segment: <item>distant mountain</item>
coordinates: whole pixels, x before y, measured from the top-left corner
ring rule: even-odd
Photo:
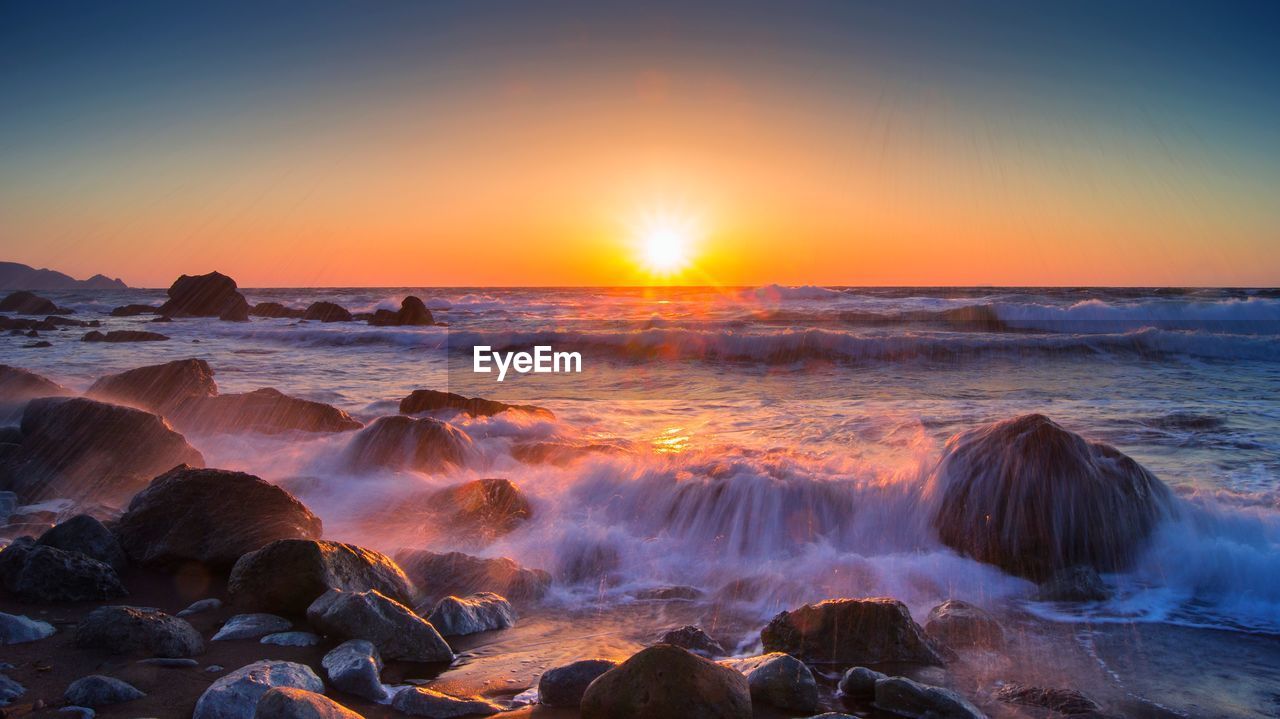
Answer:
[[[97,274],[86,280],[77,280],[63,273],[47,269],[36,269],[23,264],[11,262],[0,262],[0,290],[60,290],[83,289],[129,289],[122,280],[109,278],[101,274]]]

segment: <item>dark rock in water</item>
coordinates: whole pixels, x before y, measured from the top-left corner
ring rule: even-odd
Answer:
[[[81,514],[64,521],[47,531],[38,538],[37,544],[50,546],[67,551],[80,553],[109,565],[118,571],[127,567],[127,559],[116,538],[101,522],[89,515]]]
[[[192,657],[203,653],[205,646],[201,635],[186,621],[155,609],[124,606],[105,606],[95,610],[83,618],[76,627],[75,646],[82,648],[102,649],[115,654],[143,652],[155,657],[176,658]]]
[[[586,659],[549,669],[542,674],[538,682],[538,691],[539,703],[548,706],[578,708],[587,688],[597,677],[618,666],[618,662],[602,659]]]
[[[692,625],[688,625],[665,632],[659,639],[659,643],[673,645],[708,658],[713,658],[724,656],[726,652],[721,644],[712,638],[702,628]]]
[[[507,479],[492,478],[471,481],[430,493],[418,499],[407,502],[412,511],[422,512],[428,522],[453,536],[460,536],[476,541],[486,542],[512,531],[520,526],[532,516],[532,509],[527,499],[517,486]]]
[[[413,588],[406,575],[395,562],[383,554],[354,545],[310,539],[281,539],[241,556],[233,567],[228,584],[228,590],[237,606],[248,609],[294,614],[301,614],[320,596],[330,589],[353,591],[375,590],[401,603],[408,604],[413,601]]]
[[[0,673],[0,707],[7,706],[20,697],[26,692],[26,688],[19,683]]]
[[[508,558],[479,558],[459,552],[437,553],[426,550],[406,550],[396,554],[396,559],[407,574],[431,601],[451,595],[463,596],[480,592],[493,592],[514,601],[540,600],[546,593],[552,581],[550,574],[542,570],[523,568]]]
[[[746,677],[734,670],[670,645],[659,644],[639,652],[617,667],[604,673],[589,685],[581,701],[581,716],[585,719],[656,719],[660,717],[680,717],[684,719],[750,719],[752,712],[750,691]]]
[[[1078,566],[1058,571],[1041,583],[1036,599],[1042,601],[1079,602],[1104,601],[1111,598],[1112,592],[1096,570],[1088,567]]]
[[[600,443],[578,444],[559,442],[526,442],[513,445],[511,449],[512,458],[527,464],[550,464],[558,466],[564,466],[594,454],[619,454],[625,452],[623,448],[613,445]]]
[[[381,417],[358,433],[348,449],[348,463],[351,468],[358,471],[377,469],[406,469],[431,473],[445,471],[465,464],[474,452],[473,442],[468,435],[448,423],[428,418],[417,419],[404,416]]]
[[[65,313],[69,311],[58,308],[53,302],[28,291],[18,291],[10,294],[0,300],[0,312],[12,312],[25,315],[44,315]]]
[[[63,327],[98,327],[102,324],[97,320],[87,321],[77,320],[56,315],[52,315],[45,318],[45,321],[60,328]]]
[[[1007,703],[1043,708],[1060,715],[1088,715],[1100,713],[1101,707],[1082,693],[1074,690],[1037,687],[1014,683],[1008,683],[998,689],[995,695],[996,700]]]
[[[150,322],[155,323],[172,323],[173,319],[171,317],[160,315],[153,318]],[[199,340],[194,340],[193,338],[192,342],[199,342]]]
[[[812,712],[818,708],[818,690],[816,681],[810,669],[801,661],[784,653],[772,653],[743,659],[727,660],[721,663],[747,676],[752,701],[794,712]]]
[[[109,314],[114,317],[127,317],[150,314],[157,314],[158,308],[150,305],[140,304],[126,304],[128,305],[119,306],[112,309]]]
[[[69,685],[64,694],[64,699],[73,705],[95,708],[139,699],[147,696],[135,687],[119,679],[101,675],[90,675],[76,680]]]
[[[246,393],[212,396],[187,406],[173,418],[183,428],[211,432],[235,432],[250,431],[270,434],[288,431],[323,432],[339,432],[360,429],[363,425],[349,416],[345,411],[323,403],[290,397],[270,387]]]
[[[0,330],[7,330],[12,335],[16,336],[25,334],[32,337],[37,336],[36,331],[52,331],[57,329],[56,325],[44,320],[8,317],[0,315]]]
[[[146,366],[99,378],[86,392],[89,396],[137,407],[166,416],[170,416],[201,400],[217,395],[218,391],[213,371],[205,360],[190,358],[156,365]]]
[[[472,416],[492,416],[510,410],[536,414],[551,418],[555,416],[548,410],[532,405],[513,405],[481,398],[470,398],[457,394],[435,390],[416,390],[400,401],[399,408],[400,413],[409,415],[448,410],[460,411]]]
[[[447,662],[453,660],[453,654],[448,645],[434,627],[407,607],[373,590],[362,592],[348,592],[333,588],[320,597],[307,609],[306,616],[311,625],[327,635],[339,639],[364,639],[370,641],[384,658],[423,662]]]
[[[37,641],[52,636],[55,632],[55,628],[49,623],[24,616],[0,612],[0,646],[12,645]]]
[[[110,331],[106,333],[94,330],[87,333],[81,338],[83,342],[99,342],[114,343],[137,342],[166,341],[170,339],[168,336],[154,332],[123,330]]]
[[[952,648],[980,647],[990,649],[999,649],[1005,647],[1005,639],[1002,627],[991,615],[984,610],[969,603],[958,600],[948,600],[931,610],[924,627],[925,633],[932,638]]]
[[[200,663],[196,659],[179,658],[151,657],[137,660],[137,664],[167,668],[178,669],[193,668],[198,667]]]
[[[39,375],[20,368],[0,364],[0,401],[7,402],[20,402],[39,397],[62,396],[70,394],[69,390]]]
[[[430,623],[444,636],[462,636],[482,632],[509,628],[515,625],[516,615],[509,602],[499,595],[489,592],[484,592],[464,597],[448,596],[437,602],[427,618]]]
[[[1092,442],[1065,430],[1042,415],[1026,415],[959,434],[948,441],[945,454],[931,477],[931,490],[939,496],[940,506],[932,522],[944,543],[962,553],[1036,581],[1067,567],[1084,564],[1104,572],[1127,568],[1158,522],[1170,512],[1171,494],[1167,487],[1138,463],[1108,445]]]
[[[795,610],[778,614],[760,633],[765,651],[786,653],[808,662],[826,662],[850,664],[877,664],[893,662],[942,665],[943,659],[913,619],[905,604],[890,598],[867,598],[863,599],[836,599],[805,605]]]
[[[215,611],[223,607],[223,601],[217,598],[207,598],[193,602],[187,607],[177,613],[177,616],[184,617],[211,611]]]
[[[380,673],[383,667],[383,662],[375,646],[367,640],[355,639],[344,642],[325,654],[322,660],[322,666],[331,684],[340,691],[377,702],[383,702],[387,696],[387,689],[380,681]]]
[[[34,602],[68,602],[109,600],[125,596],[127,592],[111,566],[77,552],[70,552],[53,547],[15,541],[0,552],[0,582],[8,592],[21,599]]]
[[[308,539],[321,536],[322,522],[300,502],[283,490],[252,475],[222,470],[178,467],[158,477],[145,489],[136,495],[114,530],[130,559],[145,565],[172,566],[190,561],[199,562],[214,568],[228,568],[242,556],[279,539]]]
[[[268,690],[257,703],[252,719],[362,719],[360,715],[319,693],[296,688],[279,686]]]
[[[349,311],[337,304],[330,302],[321,301],[312,303],[303,313],[302,319],[327,323],[332,322],[351,322],[353,318]]]
[[[473,697],[456,697],[425,687],[408,687],[398,692],[392,702],[392,708],[403,714],[425,717],[432,719],[445,719],[455,717],[491,715],[502,711],[501,707],[481,698]]]
[[[567,584],[587,583],[614,583],[617,579],[616,573],[621,565],[622,558],[620,549],[616,546],[604,542],[582,541],[571,539],[561,545],[555,570],[557,580]]]
[[[304,309],[287,307],[282,304],[275,302],[264,302],[254,305],[249,311],[249,315],[267,318],[287,318],[300,319],[304,316],[306,311]]]
[[[911,719],[986,719],[986,715],[958,694],[948,689],[921,684],[903,677],[890,677],[875,682],[875,707]]]
[[[694,601],[704,596],[704,592],[694,587],[688,586],[670,586],[641,590],[632,594],[636,599],[648,601]]]
[[[159,314],[171,317],[215,317],[230,321],[248,321],[248,303],[238,291],[234,280],[216,271],[203,275],[195,276],[181,275],[166,292],[170,299],[157,310]]]
[[[211,639],[211,641],[230,641],[248,639],[258,639],[266,635],[286,631],[292,627],[292,622],[276,615],[261,613],[235,615],[228,619]]]
[[[192,719],[253,719],[256,708],[269,690],[278,687],[285,687],[318,693],[324,692],[323,682],[308,666],[298,663],[276,660],[261,660],[231,672],[213,682],[197,701]]]
[[[846,697],[863,700],[874,700],[876,682],[888,678],[885,674],[863,667],[853,667],[845,672],[838,684],[838,690],[840,694]]]
[[[52,347],[51,343],[47,341],[39,341],[22,345],[22,348],[45,348]]]
[[[395,312],[388,310],[376,310],[368,322],[375,326],[425,326],[434,324],[434,319],[422,300],[414,296],[408,296],[402,302],[400,310]]]
[[[286,631],[273,633],[262,637],[260,643],[266,645],[303,647],[319,645],[323,638],[314,633],[302,631]]]

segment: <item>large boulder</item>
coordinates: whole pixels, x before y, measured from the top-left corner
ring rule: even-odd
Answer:
[[[438,601],[426,619],[444,636],[460,636],[513,627],[516,621],[516,615],[509,602],[498,594],[485,592],[465,597],[448,596]]]
[[[65,551],[54,547],[35,544],[28,540],[13,542],[0,551],[0,583],[9,594],[29,602],[69,602],[109,600],[125,596],[127,592],[111,566],[77,552]]]
[[[479,558],[459,552],[438,553],[427,550],[404,550],[396,554],[396,560],[428,599],[435,600],[451,595],[464,596],[481,592],[493,592],[513,601],[528,601],[541,599],[546,593],[552,581],[551,575],[544,570],[523,568],[509,558]]]
[[[894,662],[942,665],[943,659],[902,602],[889,598],[864,598],[860,599],[832,599],[779,613],[761,632],[763,646],[766,652],[784,652],[807,662],[854,664],[876,664]]]
[[[270,689],[261,697],[256,706],[252,719],[362,719],[360,715],[319,693],[291,687],[278,686]]]
[[[70,394],[69,390],[42,376],[24,369],[0,364],[0,402],[23,402],[38,397],[61,396]]]
[[[581,716],[585,719],[664,719],[668,717],[681,717],[685,719],[751,719],[752,709],[748,680],[741,673],[671,645],[659,644],[639,652],[617,667],[604,673],[590,684],[581,701]]]
[[[426,687],[412,686],[398,691],[392,702],[392,708],[404,715],[425,717],[432,719],[450,719],[455,717],[492,715],[500,712],[502,708],[498,705],[478,697],[457,697]]]
[[[327,323],[332,322],[351,322],[353,318],[349,311],[337,304],[325,301],[320,301],[310,304],[303,313],[302,319]]]
[[[875,707],[909,719],[987,719],[986,715],[954,691],[939,687],[921,684],[905,677],[887,677],[877,681],[875,687]]]
[[[308,666],[292,662],[276,660],[261,660],[237,669],[214,681],[198,699],[191,719],[253,719],[256,708],[267,692],[275,687],[286,687],[318,693],[324,692],[324,683]]]
[[[549,669],[540,676],[537,687],[539,703],[549,706],[578,708],[587,688],[597,677],[618,666],[618,662],[602,659],[586,659]]]
[[[69,311],[60,308],[51,301],[28,291],[16,291],[0,299],[0,312],[10,312],[26,315],[41,315],[64,314]]]
[[[295,614],[303,613],[318,597],[330,589],[353,591],[375,590],[403,604],[413,602],[413,588],[408,578],[395,562],[383,554],[354,545],[328,541],[304,539],[281,539],[241,556],[232,569],[227,588],[237,606],[245,609]]]
[[[368,321],[371,326],[426,326],[434,324],[434,318],[421,299],[415,296],[408,296],[403,300],[399,311],[393,311],[380,309],[375,311]]]
[[[348,463],[351,469],[364,472],[373,469],[410,470],[432,473],[443,472],[465,464],[474,452],[473,442],[469,436],[449,423],[429,418],[416,419],[406,416],[390,416],[379,418],[357,434],[348,449]]]
[[[124,569],[127,564],[127,559],[114,534],[95,518],[89,515],[81,514],[61,522],[41,535],[37,541],[37,545],[46,545],[70,552],[77,552],[109,565],[117,571]]]
[[[214,432],[244,432],[249,431],[270,434],[288,431],[321,432],[339,432],[360,429],[363,425],[342,410],[327,404],[288,396],[273,388],[264,388],[245,393],[211,396],[187,407],[173,419],[179,426],[191,431]]]
[[[1002,627],[996,619],[983,609],[963,601],[952,599],[939,605],[931,610],[924,626],[925,633],[930,637],[953,649],[976,647],[995,650],[1005,647],[1005,639]]]
[[[83,398],[39,398],[27,403],[21,422],[22,443],[0,463],[0,488],[14,490],[25,503],[58,497],[79,501],[118,502],[132,495],[157,474],[178,464],[203,465],[203,457],[160,417],[144,411]]]
[[[141,652],[156,657],[178,658],[191,657],[203,653],[205,645],[200,633],[186,620],[168,615],[156,609],[125,606],[108,606],[98,608],[84,617],[76,626],[75,645],[81,648],[102,649],[114,654]]]
[[[327,635],[340,639],[364,639],[372,643],[384,658],[423,662],[447,662],[453,659],[452,651],[436,629],[406,606],[389,598],[374,590],[355,593],[333,588],[319,598],[307,609],[306,616],[311,625]]]
[[[71,705],[95,708],[140,699],[147,695],[135,687],[119,679],[102,675],[89,675],[73,681],[64,692],[64,699]]]
[[[530,503],[518,487],[507,479],[491,478],[470,481],[425,494],[406,503],[409,511],[417,513],[433,530],[470,541],[486,542],[512,531],[529,519],[533,513]]]
[[[178,467],[158,477],[134,497],[114,530],[130,559],[145,565],[172,566],[187,562],[198,562],[216,568],[230,568],[241,556],[280,539],[309,539],[319,537],[322,531],[322,521],[296,499],[285,491],[252,475],[224,470]]]
[[[453,393],[436,390],[415,390],[399,402],[399,413],[410,415],[422,413],[445,411],[456,411],[479,417],[489,417],[510,410],[518,411],[541,415],[551,419],[554,415],[548,410],[532,405],[512,405],[497,401],[480,398],[470,398]]]
[[[377,702],[382,702],[387,698],[388,690],[381,682],[380,674],[384,665],[375,645],[366,640],[354,639],[342,643],[324,655],[322,665],[331,684],[340,691]]]
[[[158,313],[167,317],[215,317],[231,321],[248,321],[248,303],[237,290],[236,281],[216,271],[203,275],[195,276],[181,275],[167,291],[169,299],[158,309]]]
[[[786,654],[776,652],[742,659],[727,660],[722,663],[746,676],[753,701],[785,710],[803,713],[816,711],[818,704],[818,690],[816,681],[810,669],[802,662]]]
[[[88,396],[135,407],[171,417],[189,406],[218,394],[213,371],[205,360],[189,358],[134,369],[101,377],[87,391]]]
[[[1082,564],[1104,572],[1127,568],[1158,523],[1171,512],[1171,493],[1165,485],[1145,468],[1116,449],[1069,432],[1042,415],[1032,414],[988,425],[952,437],[930,479],[930,492],[940,502],[932,523],[944,543],[962,553],[1032,580],[1041,580],[1062,569]]]

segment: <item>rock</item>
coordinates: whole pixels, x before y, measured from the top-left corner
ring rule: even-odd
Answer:
[[[378,469],[400,470],[405,469],[431,473],[446,471],[465,464],[474,452],[473,442],[468,435],[446,422],[429,418],[417,419],[405,416],[389,416],[377,419],[355,436],[348,451],[348,463],[351,469],[359,471]]]
[[[223,602],[217,598],[206,598],[192,603],[186,608],[178,612],[177,616],[182,617],[189,616],[209,611],[215,611],[219,609],[223,606]]]
[[[127,566],[127,559],[116,538],[101,522],[89,515],[81,514],[61,522],[41,535],[37,541],[38,545],[50,546],[70,552],[77,552],[109,565],[118,572]]]
[[[633,596],[637,599],[645,601],[693,601],[705,596],[703,592],[695,587],[685,586],[669,586],[636,591]]]
[[[538,702],[548,706],[578,708],[587,688],[597,677],[618,666],[618,662],[602,659],[586,659],[549,669],[542,674],[538,682]]]
[[[1034,413],[988,425],[952,437],[929,481],[929,492],[941,500],[932,522],[944,543],[962,553],[1016,575],[1039,581],[1062,569],[1082,564],[1103,572],[1127,568],[1158,523],[1171,512],[1172,496],[1166,485],[1139,464],[1109,445],[1089,441]]]
[[[451,595],[463,596],[480,592],[493,592],[513,601],[528,601],[542,599],[552,582],[550,574],[542,570],[522,568],[509,558],[479,558],[459,552],[437,553],[426,550],[405,550],[396,555],[397,561],[431,601]]]
[[[286,318],[301,319],[305,314],[305,309],[300,309],[290,308],[276,302],[263,302],[255,305],[249,310],[249,315],[267,318]]]
[[[302,318],[309,321],[332,322],[351,322],[353,318],[349,311],[337,304],[330,302],[321,301],[312,303],[304,312]]]
[[[422,662],[447,662],[453,659],[453,652],[434,627],[407,607],[373,590],[354,592],[332,589],[316,600],[307,610],[306,615],[311,625],[327,635],[341,639],[365,639],[374,644],[383,658]]]
[[[942,665],[943,660],[911,616],[905,605],[891,598],[867,598],[863,599],[836,599],[805,605],[795,610],[778,614],[761,633],[764,650],[786,653],[808,662],[829,662],[849,664],[875,664],[895,662]]]
[[[144,331],[126,330],[115,330],[104,333],[96,330],[92,330],[81,337],[83,342],[97,342],[116,343],[162,341],[170,340],[168,336],[158,333]]]
[[[818,709],[818,690],[816,681],[811,670],[802,662],[784,653],[771,653],[745,659],[727,660],[722,663],[746,676],[752,701],[765,704],[781,709],[796,712],[810,712]]]
[[[88,396],[141,408],[170,418],[197,402],[217,395],[218,391],[213,371],[205,360],[189,358],[134,369],[101,377],[87,391]]]
[[[857,717],[848,714],[836,712],[826,712],[821,714],[810,717],[808,719],[858,719]]]
[[[1096,570],[1081,565],[1057,571],[1042,582],[1035,597],[1039,601],[1083,602],[1104,601],[1111,598],[1112,594],[1111,590]]]
[[[532,405],[513,405],[481,398],[470,398],[457,394],[435,390],[415,390],[399,402],[399,413],[408,415],[449,410],[459,411],[472,416],[491,416],[511,410],[541,415],[551,419],[555,416],[548,410]]]
[[[45,341],[35,342],[29,343],[22,345],[22,348],[47,348],[52,346],[51,342]]]
[[[199,562],[216,568],[228,568],[243,555],[280,539],[319,537],[322,531],[322,522],[300,502],[283,490],[252,475],[224,470],[178,467],[160,476],[135,496],[116,526],[116,534],[130,559],[145,565],[170,566],[189,561]]]
[[[469,541],[488,542],[517,528],[532,516],[533,510],[527,499],[517,486],[507,479],[492,478],[471,481],[429,493],[406,502],[411,511],[416,511],[434,529]]]
[[[36,641],[52,636],[55,632],[54,626],[46,622],[32,619],[28,617],[0,612],[0,645],[11,645]]]
[[[348,709],[319,693],[288,687],[276,687],[268,690],[257,703],[253,719],[361,719],[360,715]]]
[[[128,304],[114,308],[108,313],[114,317],[128,317],[149,314],[156,314],[159,309],[153,306],[142,304]]]
[[[865,667],[854,667],[845,672],[838,684],[838,690],[841,695],[855,699],[866,700],[873,700],[875,695],[875,687],[877,682],[888,677],[884,674]]]
[[[125,596],[127,592],[111,566],[77,552],[70,552],[44,545],[20,544],[14,542],[0,552],[0,582],[8,592],[21,599],[31,602],[69,602],[109,600]]]
[[[169,317],[215,317],[231,321],[248,321],[248,303],[238,291],[234,280],[216,271],[203,275],[195,276],[181,275],[167,291],[169,299],[158,310],[159,314]]]
[[[726,652],[721,644],[712,638],[702,628],[692,625],[687,625],[667,631],[659,638],[658,643],[673,645],[708,658],[724,656]]]
[[[147,696],[133,686],[119,679],[101,675],[90,675],[76,680],[69,685],[64,694],[64,699],[71,704],[93,708],[135,700]]]
[[[344,642],[327,653],[322,660],[322,666],[331,684],[340,691],[376,702],[384,702],[389,694],[379,677],[384,664],[377,650],[370,641],[356,639]]]
[[[214,681],[198,699],[192,719],[251,719],[259,702],[270,689],[277,687],[286,687],[319,693],[324,691],[323,681],[308,667],[294,662],[271,660],[261,660],[240,668]]]
[[[228,619],[213,637],[211,641],[222,641],[248,639],[255,639],[269,634],[286,631],[292,627],[292,623],[288,620],[271,614],[260,613],[236,615]]]
[[[175,658],[153,657],[138,660],[136,663],[144,665],[166,668],[194,668],[199,666],[199,662],[193,659],[185,658]]]
[[[122,606],[105,606],[97,609],[85,616],[76,627],[75,646],[82,648],[103,649],[115,654],[138,652],[145,652],[153,656],[169,658],[186,658],[202,654],[205,648],[203,638],[186,620],[168,615],[156,609]]]
[[[330,589],[353,591],[375,590],[403,604],[412,603],[414,592],[408,578],[395,562],[383,554],[354,545],[328,541],[303,539],[282,539],[244,555],[234,564],[227,588],[237,606],[248,609],[294,614],[301,614],[320,596]]]
[[[986,715],[958,694],[948,689],[921,684],[903,677],[890,677],[877,681],[875,688],[875,707],[911,719],[986,719]]]
[[[557,555],[556,578],[568,584],[590,583],[596,585],[616,583],[618,577],[617,572],[622,562],[622,553],[619,547],[612,543],[601,541],[581,541],[574,538],[561,543]]]
[[[263,388],[248,393],[221,395],[206,398],[185,408],[173,418],[183,428],[208,432],[257,432],[271,434],[289,431],[320,432],[339,432],[360,429],[363,425],[342,410],[327,404],[291,397],[271,388]]]
[[[407,687],[396,694],[392,702],[392,708],[401,713],[413,716],[427,717],[431,719],[451,719],[455,717],[490,715],[500,712],[503,708],[484,699],[471,697],[465,698],[456,697],[425,687]]]
[[[322,639],[319,635],[310,632],[300,631],[288,631],[270,634],[261,638],[260,643],[268,645],[301,647],[318,645]]]
[[[0,707],[7,706],[24,694],[26,690],[24,686],[8,677],[4,675],[0,675]]]
[[[28,402],[21,421],[22,443],[4,462],[0,474],[0,485],[16,492],[23,501],[33,502],[56,497],[82,502],[118,502],[132,495],[155,475],[178,464],[203,465],[203,456],[158,416],[140,410],[82,398],[40,398]]]
[[[11,312],[24,315],[34,315],[65,314],[69,311],[58,308],[52,301],[38,296],[28,291],[18,291],[10,294],[0,300],[0,312]]]
[[[994,695],[996,699],[1002,702],[1046,709],[1058,715],[1087,715],[1098,714],[1103,710],[1098,704],[1080,692],[1069,689],[1059,689],[1030,686],[1011,682],[999,688]]]
[[[581,701],[582,719],[661,719],[667,717],[680,717],[684,719],[751,719],[752,709],[748,680],[741,673],[671,645],[661,644],[642,650],[617,667],[604,673],[589,685]]]
[[[939,605],[931,610],[924,626],[925,633],[932,638],[952,648],[978,647],[995,650],[1005,647],[1005,637],[999,622],[983,609],[963,601],[952,599]]]
[[[421,299],[415,296],[407,296],[402,302],[401,307],[397,312],[379,309],[369,318],[368,323],[374,326],[426,326],[434,324],[434,318]]]
[[[431,611],[428,620],[440,633],[446,636],[462,636],[487,631],[505,629],[515,625],[516,615],[509,602],[499,595],[487,591],[462,598],[451,596],[441,599]]]
[[[61,396],[70,394],[69,390],[42,376],[23,369],[6,365],[0,365],[0,401],[7,402],[23,402],[38,397]]]

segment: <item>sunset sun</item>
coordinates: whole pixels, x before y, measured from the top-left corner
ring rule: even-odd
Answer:
[[[670,276],[678,273],[690,266],[700,233],[697,222],[691,217],[666,213],[652,213],[643,217],[635,226],[633,232],[638,254],[639,263],[648,273],[659,276]]]

